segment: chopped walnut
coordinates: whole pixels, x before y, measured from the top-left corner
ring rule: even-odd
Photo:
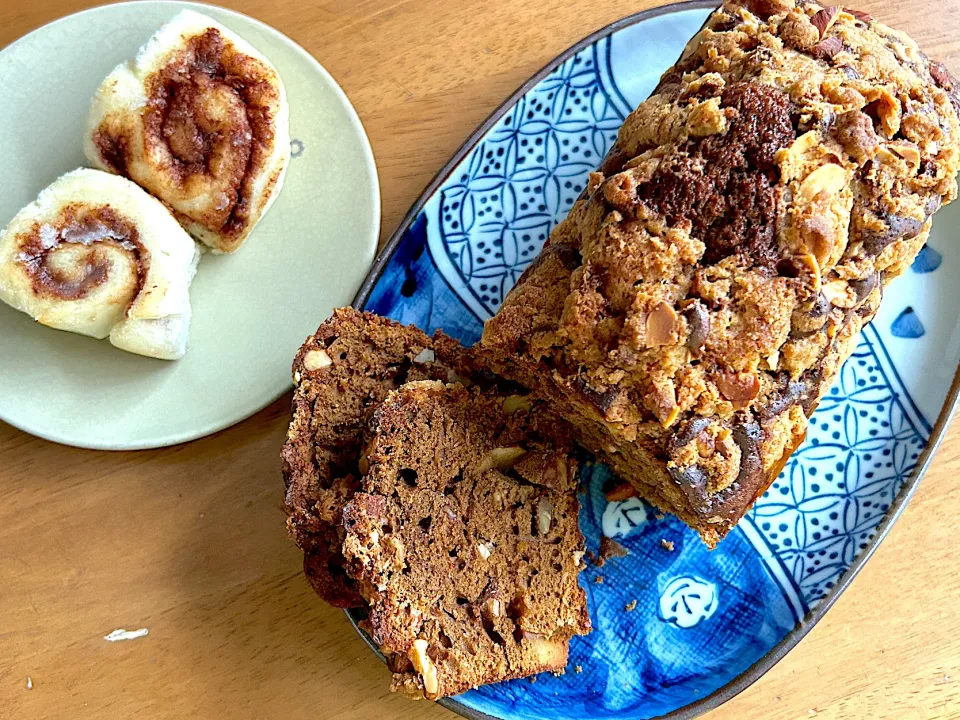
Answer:
[[[678,319],[674,309],[664,302],[659,302],[648,315],[646,321],[646,344],[651,347],[656,347],[673,343],[678,328],[677,323]]]
[[[315,371],[332,365],[332,360],[328,354],[323,350],[311,350],[303,356],[303,367],[309,371]]]
[[[842,166],[834,164],[827,164],[816,169],[802,182],[797,197],[798,201],[805,204],[810,203],[822,193],[828,196],[836,195],[847,186],[848,178],[847,173]]]
[[[537,526],[540,536],[547,536],[552,526],[554,507],[552,500],[547,496],[543,496],[538,500],[537,507]]]
[[[481,472],[493,469],[497,469],[502,471],[511,469],[515,463],[528,452],[520,447],[503,447],[501,448],[494,448],[489,451],[482,461],[480,468]]]
[[[837,19],[838,12],[839,8],[835,7],[828,7],[820,10],[813,15],[811,19],[812,24],[816,27],[819,32],[821,39],[825,36]]]
[[[503,400],[503,411],[507,414],[513,414],[520,411],[528,412],[532,409],[532,404],[527,396],[520,395],[510,395]]]
[[[408,656],[417,672],[421,674],[426,692],[430,694],[437,694],[439,689],[439,684],[437,674],[437,669],[435,665],[428,655],[429,644],[426,640],[418,638],[414,641]]]

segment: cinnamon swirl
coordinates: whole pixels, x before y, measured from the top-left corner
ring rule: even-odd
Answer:
[[[212,19],[192,11],[183,11],[157,32],[132,61],[118,66],[104,81],[93,100],[85,142],[86,156],[99,168],[129,177],[169,206],[185,230],[217,252],[234,252],[244,241],[279,193],[290,154],[288,108],[284,87],[274,66],[247,42]]]
[[[122,350],[162,359],[178,359],[185,354],[191,313],[189,290],[200,254],[196,245],[160,202],[126,179],[95,170],[79,169],[62,176],[40,194],[37,200],[22,210],[0,235],[0,299],[47,326],[101,339],[109,336],[111,343]]]

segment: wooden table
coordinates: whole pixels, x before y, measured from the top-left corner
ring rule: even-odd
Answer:
[[[300,574],[300,555],[284,535],[278,454],[288,418],[289,395],[239,426],[203,440],[170,449],[131,453],[99,453],[52,445],[0,424],[0,718],[378,718],[452,718],[445,709],[425,703],[414,705],[387,692],[387,675],[340,612],[321,604]],[[383,198],[383,238],[387,237],[432,176],[487,114],[550,58],[590,32],[624,15],[658,3],[647,0],[527,0],[512,2],[469,0],[314,0],[311,4],[278,0],[231,0],[228,5],[273,25],[310,50],[342,84],[367,128],[379,166]],[[886,718],[898,720],[960,718],[960,577],[953,535],[956,509],[960,506],[960,430],[951,432],[909,509],[866,569],[820,625],[760,682],[711,715],[711,719]],[[862,0],[861,8],[911,33],[925,49],[960,71],[960,1]],[[0,46],[57,17],[87,7],[91,0],[7,0],[0,8]],[[149,627],[148,638],[106,644],[102,637],[114,629]]]

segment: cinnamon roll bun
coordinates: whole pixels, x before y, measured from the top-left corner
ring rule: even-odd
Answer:
[[[29,315],[43,325],[100,339],[109,337],[112,344],[121,349],[161,359],[179,359],[186,351],[191,312],[189,290],[199,258],[199,249],[162,204],[129,180],[96,170],[79,169],[60,177],[14,218],[0,236],[0,300]]]
[[[284,87],[275,67],[250,44],[212,19],[192,11],[183,11],[153,36],[132,61],[118,66],[105,80],[93,99],[85,141],[86,156],[99,168],[128,177],[168,205],[186,230],[218,253],[236,251],[279,194],[290,155],[289,112]]]

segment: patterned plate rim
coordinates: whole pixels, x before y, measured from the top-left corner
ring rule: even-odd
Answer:
[[[707,696],[652,720],[690,720],[718,707],[743,691],[758,680],[787,654],[824,616],[851,583],[885,538],[913,496],[943,439],[960,397],[960,367],[959,365],[926,445],[913,471],[877,528],[875,536],[814,610],[807,614],[780,642],[742,674]],[[464,158],[487,134],[492,127],[527,93],[567,59],[604,38],[630,26],[661,16],[693,9],[713,9],[720,4],[715,0],[688,0],[668,4],[629,15],[595,31],[555,57],[524,83],[488,116],[433,178],[379,253],[374,264],[353,301],[353,306],[362,310],[406,232],[420,214],[426,204]],[[437,703],[469,720],[499,720],[494,717],[470,708],[453,698],[444,698]],[[384,663],[385,658],[366,633],[361,630],[352,612],[348,610],[345,614],[363,640]]]

